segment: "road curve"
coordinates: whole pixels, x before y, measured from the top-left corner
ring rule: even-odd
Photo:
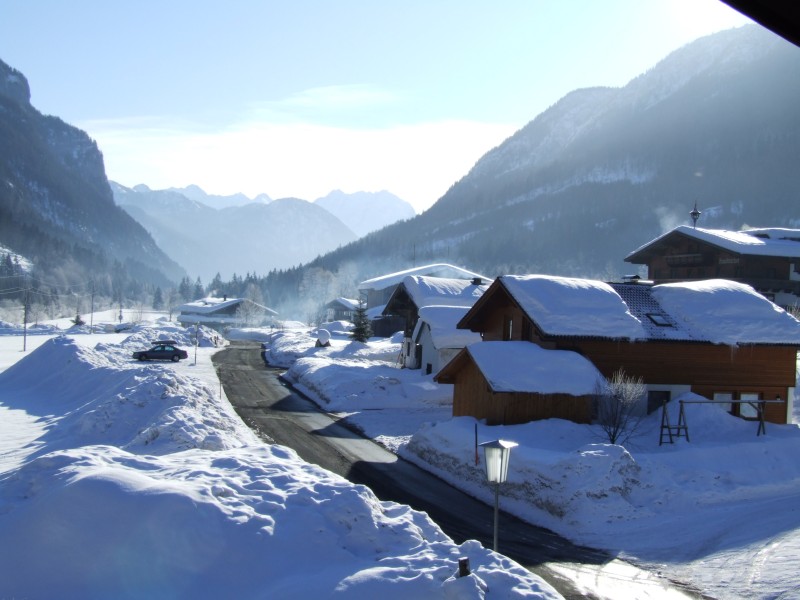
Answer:
[[[326,413],[279,378],[283,370],[265,367],[255,343],[236,342],[214,355],[213,361],[227,397],[241,418],[264,440],[293,448],[301,458],[343,476],[352,482],[369,486],[380,499],[395,501],[425,512],[457,543],[476,538],[486,547],[492,547],[493,508],[460,491],[422,469],[396,456],[379,445],[351,430],[333,415]],[[547,563],[563,562],[602,565],[613,559],[607,553],[576,545],[552,532],[526,523],[511,515],[500,513],[499,550],[546,580],[567,599],[595,598],[578,592],[569,580],[547,568]]]

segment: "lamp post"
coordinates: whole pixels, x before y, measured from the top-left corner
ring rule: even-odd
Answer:
[[[485,458],[485,466],[488,483],[495,483],[494,527],[493,544],[494,551],[498,550],[499,495],[499,490],[500,484],[506,482],[508,469],[510,453],[511,448],[516,447],[518,444],[514,442],[502,440],[495,440],[493,441],[481,443],[480,446],[484,448]]]

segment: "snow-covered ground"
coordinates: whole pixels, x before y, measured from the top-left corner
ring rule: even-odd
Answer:
[[[508,483],[502,487],[501,508],[583,544],[611,551],[627,562],[616,561],[600,570],[572,565],[550,565],[593,592],[610,598],[681,597],[664,591],[658,578],[650,579],[633,565],[670,579],[683,581],[714,597],[728,599],[800,598],[800,581],[796,576],[800,552],[800,433],[798,426],[767,424],[766,435],[756,436],[757,425],[731,416],[715,405],[686,405],[691,443],[682,438],[659,447],[661,413],[653,413],[626,447],[606,443],[599,428],[554,419],[516,426],[490,427],[469,418],[450,418],[448,386],[439,386],[419,371],[394,368],[398,340],[371,340],[367,345],[352,342],[342,335],[332,335],[330,347],[315,347],[315,333],[298,330],[276,333],[267,340],[269,361],[288,368],[286,378],[328,410],[346,415],[348,421],[389,448],[479,498],[492,502],[493,492],[486,483],[482,464],[476,465],[476,425],[478,443],[500,438],[519,443],[512,452]],[[676,401],[671,419],[678,417]]]
[[[470,542],[456,546],[424,515],[397,504],[380,502],[367,490],[299,460],[290,449],[262,444],[231,410],[211,364],[214,338],[203,333],[195,355],[193,332],[163,323],[118,334],[87,334],[85,328],[58,338],[44,326],[40,335],[28,335],[23,353],[21,335],[0,323],[0,592],[0,597],[104,597],[364,597],[431,598],[558,597],[551,589],[512,562]],[[289,323],[282,331],[239,330],[235,337],[266,342],[271,363],[288,368],[286,378],[320,404],[396,452],[489,503],[493,497],[475,453],[476,424],[478,442],[499,438],[515,441],[508,481],[501,489],[501,508],[586,545],[608,549],[623,559],[603,565],[549,565],[595,596],[608,599],[685,598],[681,592],[664,586],[669,579],[683,581],[718,599],[799,598],[800,584],[795,575],[800,552],[800,428],[767,424],[767,436],[756,436],[756,424],[731,417],[715,406],[687,406],[691,440],[658,446],[660,415],[652,416],[636,439],[625,447],[606,444],[597,428],[555,420],[493,428],[468,418],[450,418],[450,389],[413,370],[398,369],[399,339],[372,339],[367,345],[349,341],[344,325],[331,326],[330,347],[316,347],[317,332]],[[176,363],[135,363],[129,353],[154,338],[175,338],[189,350],[189,359]],[[458,556],[469,556],[475,578],[454,578]]]
[[[0,598],[321,598],[558,598],[556,591],[517,564],[470,541],[456,546],[426,515],[399,504],[379,501],[369,490],[300,460],[291,449],[261,443],[236,415],[224,395],[210,360],[216,348],[213,332],[201,328],[197,347],[193,333],[162,321],[118,334],[88,333],[86,326],[61,333],[44,327],[23,339],[18,327],[0,325]],[[189,359],[177,363],[135,362],[130,353],[155,339],[174,339],[189,350]],[[472,575],[456,578],[459,557],[469,557]]]

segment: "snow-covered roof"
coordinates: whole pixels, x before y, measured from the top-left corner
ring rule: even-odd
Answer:
[[[412,338],[417,342],[423,326],[428,325],[433,345],[437,350],[447,348],[462,348],[482,340],[479,333],[457,328],[457,324],[464,316],[470,307],[463,306],[426,306],[419,309],[419,317]]]
[[[545,349],[529,342],[504,342],[498,341],[473,344],[466,349],[494,392],[522,392],[548,394],[569,394],[575,396],[589,395],[596,391],[598,382],[602,382],[602,376],[596,368],[589,360],[577,353],[570,351]]]
[[[626,256],[625,261],[674,233],[680,233],[690,237],[718,247],[736,254],[779,257],[800,258],[800,230],[794,229],[771,228],[751,229],[740,231],[732,231],[717,229],[694,228],[686,225],[682,225],[641,246]]]
[[[730,345],[748,343],[800,345],[800,322],[785,311],[759,294],[750,286],[737,282],[716,279],[712,280],[663,284],[652,287],[652,295],[682,330],[687,332],[695,339]]]
[[[358,306],[358,300],[340,297],[328,303],[328,306],[331,307],[337,304],[348,310],[355,310]]]
[[[362,281],[358,286],[360,290],[372,289],[379,290],[401,283],[406,276],[413,275],[419,275],[437,277],[463,279],[469,279],[480,278],[485,281],[490,281],[490,279],[482,275],[445,263],[437,263],[413,268],[398,272],[385,275]]]
[[[269,308],[243,298],[227,298],[207,297],[180,305],[178,309],[182,314],[211,314],[239,304],[246,301],[250,302],[259,308],[270,314],[277,315],[277,312]]]
[[[502,284],[523,310],[545,334],[560,336],[583,336],[638,339],[645,338],[646,334],[640,321],[632,315],[624,301],[610,285],[600,281],[542,275],[507,275],[500,278]]]
[[[439,305],[471,307],[483,294],[489,287],[489,281],[482,279],[482,283],[477,285],[470,280],[424,276],[406,276],[402,281],[403,286],[417,307]]]
[[[641,283],[608,284],[599,281],[539,275],[503,276],[501,282],[527,315],[546,335],[659,340],[698,341],[731,345],[754,344],[777,344],[800,345],[800,322],[745,284],[724,280],[709,280],[653,285]]]
[[[228,307],[237,305],[244,300],[241,298],[227,298],[208,297],[189,302],[179,306],[179,310],[184,313],[206,314],[215,312],[224,309]]]

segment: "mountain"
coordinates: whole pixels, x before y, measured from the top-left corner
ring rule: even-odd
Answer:
[[[303,200],[288,198],[266,202],[251,201],[241,206],[214,209],[175,190],[152,190],[143,185],[128,188],[112,182],[114,198],[118,204],[149,231],[160,247],[194,276],[199,276],[207,284],[218,272],[223,278],[250,273],[265,274],[274,269],[285,269],[299,265],[356,239],[356,235],[335,217],[322,208]]]
[[[754,24],[714,34],[684,46],[622,88],[585,88],[568,94],[496,148],[488,152],[427,211],[413,219],[387,227],[305,266],[335,272],[343,265],[357,265],[364,278],[424,263],[448,262],[491,275],[528,272],[613,279],[635,270],[622,260],[631,251],[678,224],[690,223],[688,214],[696,201],[701,212],[700,227],[736,229],[747,226],[800,228],[799,184],[800,122],[800,49]]]
[[[56,117],[43,115],[31,105],[29,84],[20,72],[0,61],[0,244],[32,261],[34,275],[56,293],[87,288],[91,279],[97,293],[131,296],[139,291],[142,284],[168,285],[186,273],[161,251],[145,229],[115,204],[106,176],[102,155],[96,144],[87,134]]]
[[[208,194],[198,186],[194,185],[190,185],[183,188],[168,188],[168,191],[176,192],[190,199],[206,205],[212,208],[218,209],[239,206],[243,206],[252,202],[268,203],[273,200],[266,194],[260,194],[252,199],[241,193],[230,195],[218,195]],[[140,186],[135,186],[135,189]]]
[[[348,194],[336,189],[324,197],[318,199],[314,202],[331,213],[344,223],[360,237],[401,220],[412,218],[417,214],[411,205],[388,191],[372,192],[359,192]]]

